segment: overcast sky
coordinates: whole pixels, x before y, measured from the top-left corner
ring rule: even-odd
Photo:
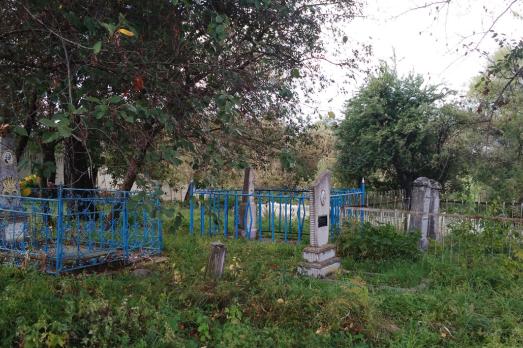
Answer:
[[[449,6],[443,6],[437,14],[434,6],[417,10],[408,10],[436,1],[426,0],[367,0],[364,9],[364,18],[358,18],[343,28],[344,32],[351,39],[372,44],[373,53],[370,58],[372,66],[378,65],[380,60],[390,61],[395,51],[398,71],[403,75],[411,71],[422,74],[433,83],[441,83],[448,87],[465,93],[473,77],[478,75],[486,63],[485,58],[476,53],[470,53],[466,55],[461,43],[480,42],[479,49],[493,54],[497,49],[497,45],[489,34],[482,39],[483,34],[514,0],[452,0]],[[336,80],[335,84],[319,93],[314,99],[306,101],[306,105],[317,105],[319,113],[324,115],[333,110],[338,119],[342,118],[341,110],[345,101],[352,95],[363,82],[364,75],[360,74],[356,81],[347,81],[341,68],[325,62],[321,65],[326,74]],[[519,15],[523,15],[523,0],[518,0],[512,6],[496,23],[493,29],[513,39],[521,39],[523,35],[523,21]],[[338,92],[343,85],[349,90],[348,95]],[[310,106],[303,109],[307,113],[314,111]]]

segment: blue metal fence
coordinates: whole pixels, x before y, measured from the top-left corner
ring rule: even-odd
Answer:
[[[160,217],[160,200],[154,195],[146,193],[100,190],[85,190],[60,188],[53,190],[40,190],[29,197],[0,196],[0,241],[0,258],[17,264],[32,263],[44,271],[55,274],[117,261],[127,262],[161,252],[162,244],[162,225]]]
[[[310,233],[309,208],[310,198],[310,190],[264,189],[256,190],[252,193],[246,193],[236,189],[195,189],[191,186],[189,194],[189,204],[190,210],[189,231],[191,235],[206,235],[213,236],[222,235],[226,237],[238,238],[243,236],[247,239],[294,241],[308,241]],[[331,241],[337,236],[343,223],[356,219],[363,221],[363,207],[365,200],[365,186],[363,182],[360,188],[332,189],[331,194],[329,219]]]

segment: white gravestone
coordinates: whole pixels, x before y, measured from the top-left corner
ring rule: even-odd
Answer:
[[[335,245],[328,244],[330,223],[330,204],[331,174],[329,171],[325,171],[316,179],[311,190],[310,197],[310,246],[305,248],[303,254],[304,260],[298,268],[299,273],[318,278],[324,277],[338,270],[340,266],[340,262],[336,255]]]
[[[257,234],[257,227],[256,223],[257,219],[257,211],[254,197],[255,189],[255,172],[251,167],[245,169],[244,174],[244,182],[242,194],[242,200],[239,209],[239,232],[242,237],[247,237],[248,234],[250,239],[255,239]]]
[[[24,214],[17,213],[18,211],[23,212],[23,208],[20,199],[19,179],[17,169],[17,161],[14,153],[15,143],[14,138],[9,135],[2,135],[0,138],[0,209],[0,241],[8,243],[22,240],[24,236],[27,225],[27,220]]]

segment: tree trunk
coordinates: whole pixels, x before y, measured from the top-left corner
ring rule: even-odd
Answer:
[[[147,148],[142,148],[136,156],[131,159],[127,172],[121,185],[120,186],[120,191],[130,191],[133,186],[138,174],[138,170],[144,165],[145,157],[147,152]]]
[[[88,214],[96,210],[96,206],[90,200],[80,199],[87,198],[92,196],[92,191],[88,191],[95,188],[96,184],[96,177],[95,168],[90,166],[91,161],[87,149],[81,141],[73,137],[69,137],[65,142],[66,151],[64,161],[64,181],[67,187],[81,190],[69,192],[65,192],[71,194],[78,198],[74,200],[74,211],[81,213],[80,218],[88,218]]]
[[[73,137],[67,139],[65,145],[66,149],[64,163],[65,167],[64,173],[66,185],[71,188],[84,189],[94,189],[96,184],[96,176],[94,172],[95,168],[90,168],[90,159],[86,148],[81,142]]]
[[[30,134],[31,134],[32,130],[36,123],[36,116],[38,107],[37,103],[38,99],[36,89],[33,93],[30,104],[30,109],[28,114],[24,123],[24,127],[27,133],[27,136],[22,136],[19,141],[16,147],[15,154],[17,162],[19,162],[23,154],[28,143]]]
[[[144,165],[147,152],[153,143],[157,135],[161,131],[162,127],[158,125],[152,125],[150,134],[142,142],[138,147],[137,152],[130,162],[127,172],[121,185],[120,186],[120,190],[125,191],[130,191],[132,188],[136,180],[139,171],[142,167]]]
[[[48,175],[42,175],[43,179],[42,185],[47,186],[48,181],[54,185],[56,177],[56,169],[55,146],[55,142],[52,143],[46,143],[42,144],[43,162],[44,168],[51,165],[54,166],[52,171],[48,172]],[[45,170],[44,172],[41,174],[45,174]]]
[[[161,131],[162,127],[154,124],[151,128],[151,134],[148,135],[146,139],[145,138],[139,147],[138,145],[138,150],[135,155],[131,160],[126,174],[122,183],[119,188],[122,191],[130,191],[132,188],[137,177],[139,171],[145,162],[146,154],[150,147],[153,143],[158,133]],[[108,229],[113,219],[118,219],[120,213],[118,207],[113,214],[112,212],[107,215],[105,222],[105,228]]]

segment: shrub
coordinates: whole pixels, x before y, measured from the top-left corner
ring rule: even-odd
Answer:
[[[415,233],[404,234],[398,231],[391,225],[373,226],[366,222],[364,225],[356,224],[352,224],[343,230],[338,239],[337,244],[339,255],[353,258],[355,260],[377,260],[404,259],[415,260],[419,258],[421,254],[417,246],[419,238],[419,235]]]

